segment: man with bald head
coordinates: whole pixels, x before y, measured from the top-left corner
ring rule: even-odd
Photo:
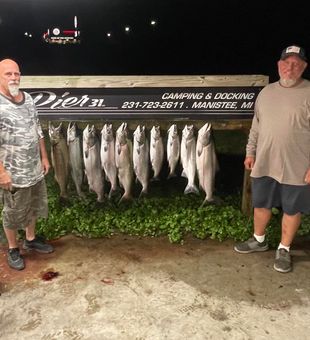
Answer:
[[[3,204],[2,214],[4,231],[8,242],[8,250],[7,257],[9,266],[14,269],[21,270],[25,268],[25,263],[18,246],[17,233],[19,229],[25,230],[26,238],[23,243],[23,248],[43,253],[50,253],[54,248],[35,235],[36,221],[38,217],[47,217],[48,211],[46,186],[44,176],[48,173],[50,166],[44,142],[44,137],[33,100],[29,94],[19,89],[20,83],[20,70],[18,64],[10,59],[5,59],[0,62],[0,186],[2,194],[1,200]]]
[[[292,270],[290,247],[301,222],[301,214],[310,214],[310,82],[301,77],[307,66],[307,60],[305,51],[301,46],[293,45],[282,50],[278,64],[279,81],[269,84],[259,93],[255,105],[255,110],[246,150],[246,157],[244,163],[246,169],[251,170],[252,186],[252,198],[254,210],[254,235],[247,241],[237,244],[234,249],[240,253],[249,253],[269,250],[265,235],[265,231],[272,214],[272,207],[281,208],[283,213],[281,228],[281,240],[277,250],[274,265],[275,270],[282,273],[286,273]]]

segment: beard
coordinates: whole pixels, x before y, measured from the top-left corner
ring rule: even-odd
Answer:
[[[281,78],[280,79],[280,84],[284,87],[292,87],[297,83],[297,79]]]
[[[12,97],[16,97],[19,93],[19,84],[13,83],[15,84],[9,84],[8,87],[9,92]]]

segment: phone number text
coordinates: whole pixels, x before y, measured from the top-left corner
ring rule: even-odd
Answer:
[[[122,104],[121,108],[124,109],[180,109],[184,106],[184,102],[180,102],[166,101],[162,102],[156,101],[126,101]]]

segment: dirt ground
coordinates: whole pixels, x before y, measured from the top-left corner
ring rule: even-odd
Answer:
[[[56,252],[48,254],[25,253],[26,269],[20,272],[9,269],[6,262],[6,246],[2,244],[0,250],[0,339],[41,339],[46,340],[75,339],[99,340],[190,339],[310,339],[310,245],[309,238],[297,239],[293,247],[294,270],[286,275],[273,271],[274,250],[246,255],[233,252],[233,241],[220,242],[209,240],[186,239],[183,245],[170,244],[167,238],[137,238],[117,235],[109,239],[83,239],[71,235],[52,242]],[[42,275],[48,271],[58,272],[59,276],[49,281],[42,280]]]

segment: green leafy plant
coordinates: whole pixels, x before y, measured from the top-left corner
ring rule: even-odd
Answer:
[[[122,233],[142,237],[146,236],[153,237],[166,235],[171,243],[182,243],[185,237],[189,235],[201,239],[209,238],[221,241],[228,239],[232,239],[236,241],[242,241],[248,238],[253,232],[253,219],[242,214],[240,210],[241,193],[221,197],[222,203],[218,205],[207,205],[200,207],[204,197],[200,196],[185,195],[170,187],[168,196],[162,197],[160,188],[153,188],[154,193],[146,198],[138,199],[119,205],[116,201],[107,199],[104,203],[96,203],[96,194],[90,193],[86,194],[86,198],[81,200],[72,192],[68,202],[59,201],[58,187],[50,175],[47,179],[49,201],[49,219],[39,219],[37,226],[37,232],[48,239],[55,239],[71,233],[84,237],[94,238],[109,237],[116,233]],[[279,210],[273,210],[273,216],[267,229],[267,236],[270,246],[276,246],[280,238],[281,214]],[[310,216],[303,216],[301,227],[298,232],[299,235],[305,235],[310,233]]]

